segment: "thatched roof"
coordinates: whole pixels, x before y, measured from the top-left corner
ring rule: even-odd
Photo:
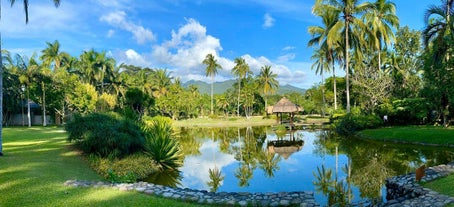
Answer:
[[[292,154],[301,150],[303,146],[304,142],[301,140],[296,141],[282,140],[275,140],[277,141],[273,141],[269,142],[267,147],[269,152],[278,154],[285,159],[288,159],[291,155]]]
[[[283,97],[280,101],[275,104],[272,109],[273,113],[289,113],[302,111],[303,109],[299,106],[293,103],[285,97]]]

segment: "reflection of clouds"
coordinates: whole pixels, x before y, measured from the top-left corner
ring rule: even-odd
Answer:
[[[216,165],[223,175],[222,170],[223,167],[232,164],[235,160],[233,155],[227,154],[220,152],[218,147],[219,143],[211,140],[206,140],[202,145],[199,150],[202,154],[195,156],[187,156],[184,161],[184,165],[180,168],[183,174],[182,186],[195,189],[206,190],[210,190],[206,183],[210,181],[209,174],[209,169],[214,169]],[[222,186],[223,182],[219,185]]]

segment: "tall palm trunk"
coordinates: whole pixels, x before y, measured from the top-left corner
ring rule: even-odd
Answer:
[[[350,101],[349,84],[349,37],[349,24],[347,20],[346,22],[346,27],[345,38],[346,43],[345,52],[345,56],[346,64],[345,62],[346,80],[346,93],[347,103],[346,110],[347,108],[347,113],[350,113]]]
[[[1,48],[1,32],[0,35],[0,156],[3,156],[3,149],[2,145],[3,145],[2,135],[3,117],[3,64],[2,59],[3,57],[1,53],[2,49]]]
[[[27,88],[27,113],[28,123],[28,127],[31,127],[31,114],[30,105],[29,92],[29,88]]]
[[[44,127],[47,126],[46,110],[46,105],[45,90],[45,86],[44,82],[42,82],[43,98],[43,125]]]
[[[211,78],[211,115],[213,115],[213,90],[214,80],[214,76],[212,73]]]
[[[237,115],[239,118],[240,114],[239,116],[240,101],[240,97],[241,89],[240,91],[241,85],[241,78],[239,78],[238,85],[238,92],[237,107]]]
[[[333,74],[333,82],[334,98],[334,109],[337,110],[337,89],[336,78],[335,71],[334,60],[332,60]]]

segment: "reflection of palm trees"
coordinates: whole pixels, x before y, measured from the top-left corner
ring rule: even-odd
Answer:
[[[265,176],[270,177],[274,177],[274,172],[279,169],[278,163],[281,161],[281,157],[275,153],[267,151],[268,150],[262,150],[260,154],[259,159],[260,168],[264,170],[265,174]]]
[[[337,177],[333,179],[332,174],[332,170],[330,169],[326,170],[323,164],[321,168],[317,167],[317,173],[314,173],[314,177],[317,179],[313,183],[316,188],[316,191],[322,193],[328,197],[328,206],[346,206],[350,203],[347,199],[345,185],[343,180],[337,182]]]
[[[210,181],[207,182],[207,184],[210,188],[211,193],[212,192],[216,192],[221,185],[221,184],[224,179],[224,177],[219,169],[215,165],[214,169],[209,168],[209,175]]]
[[[236,170],[235,175],[239,180],[239,185],[240,187],[249,186],[249,181],[252,177],[253,175],[252,168],[247,163],[243,162],[241,162],[240,165],[240,167]]]

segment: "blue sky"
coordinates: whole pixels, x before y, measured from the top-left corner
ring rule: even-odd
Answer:
[[[233,65],[233,58],[244,57],[254,74],[258,74],[261,66],[270,64],[274,73],[278,74],[278,79],[281,84],[289,84],[303,88],[308,88],[321,81],[320,77],[315,75],[311,68],[312,49],[307,47],[307,42],[310,38],[306,27],[320,24],[320,20],[311,14],[311,9],[315,0],[162,0],[158,1],[148,0],[83,0],[77,1],[61,0],[61,6],[56,9],[51,0],[31,0],[29,7],[29,24],[25,25],[25,17],[21,0],[12,7],[8,7],[8,1],[3,1],[0,25],[2,40],[2,49],[29,56],[35,53],[40,56],[40,51],[46,47],[46,42],[60,41],[61,49],[77,57],[85,50],[94,49],[99,52],[105,51],[119,62],[154,68],[167,68],[174,77],[180,77],[182,81],[195,80],[211,81],[205,75],[205,66],[201,64],[207,53],[214,54],[223,68],[216,77],[214,81],[221,81],[233,78],[230,72]],[[428,5],[441,3],[440,1],[428,0],[394,0],[401,25],[419,30],[424,27],[423,14]]]

